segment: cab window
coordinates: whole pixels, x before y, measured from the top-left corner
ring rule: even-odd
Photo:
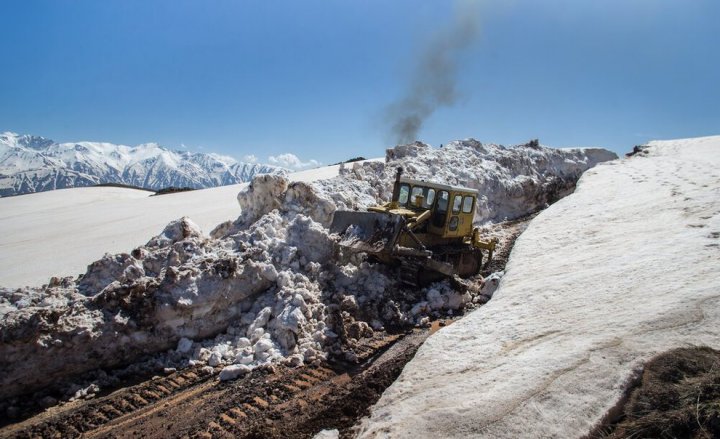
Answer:
[[[435,201],[435,195],[436,193],[435,189],[419,186],[414,186],[411,191],[410,200],[410,205],[415,206],[417,196],[423,196],[423,201],[421,206],[426,209],[430,209]]]
[[[410,189],[409,185],[403,183],[400,187],[398,202],[401,205],[406,205],[408,200]]]
[[[456,231],[458,228],[459,221],[459,217],[457,216],[452,216],[448,226],[448,229],[451,231]]]
[[[455,195],[453,201],[453,206],[452,210],[453,214],[457,214],[461,212],[462,196],[460,195]]]
[[[448,192],[444,191],[440,191],[439,195],[438,200],[437,210],[441,212],[446,212],[448,208],[449,195]]]
[[[470,196],[465,196],[463,200],[462,212],[465,213],[471,213],[473,208],[474,197]]]
[[[449,192],[442,190],[437,193],[437,205],[434,213],[433,214],[432,222],[433,226],[443,228],[445,225],[449,201]]]
[[[410,200],[411,205],[415,206],[417,196],[424,196],[424,188],[420,186],[414,186],[412,189],[411,193]]]
[[[430,209],[432,206],[435,199],[435,189],[429,188],[428,188],[423,205],[424,208]]]

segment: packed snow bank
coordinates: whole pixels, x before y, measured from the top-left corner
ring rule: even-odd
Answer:
[[[388,197],[395,166],[403,166],[413,176],[480,188],[486,195],[480,217],[484,221],[509,215],[522,215],[538,208],[574,185],[582,170],[614,155],[602,150],[553,150],[529,145],[515,148],[485,147],[475,141],[455,142],[440,150],[419,143],[388,150],[388,163],[368,162],[341,169],[339,177],[312,182],[292,181],[280,176],[258,176],[237,195],[241,210],[237,221],[223,223],[207,235],[187,216],[168,224],[162,233],[128,253],[108,254],[90,265],[82,277],[53,278],[46,287],[0,290],[0,400],[40,388],[91,369],[113,367],[132,362],[143,355],[170,350],[168,366],[198,364],[225,368],[220,378],[233,379],[256,367],[279,361],[295,365],[325,359],[329,353],[354,360],[353,344],[387,325],[427,324],[428,316],[461,310],[472,302],[480,289],[458,290],[445,281],[408,295],[395,288],[394,275],[386,266],[366,263],[356,256],[341,256],[326,228],[336,208],[370,205]],[[477,164],[478,170],[452,174],[443,169]],[[518,199],[527,201],[524,207],[517,205]]]
[[[540,214],[516,243],[505,274],[491,302],[429,338],[377,404],[363,426],[360,437],[581,437],[592,431],[615,406],[649,357],[675,347],[691,345],[720,346],[720,136],[653,143],[636,157],[599,166],[584,175],[575,193]]]

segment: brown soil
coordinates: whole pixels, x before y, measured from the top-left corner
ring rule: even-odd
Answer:
[[[645,367],[640,385],[631,391],[619,421],[595,437],[611,438],[645,437],[662,438],[720,438],[720,351],[705,347],[674,349],[651,360]]]
[[[326,363],[298,368],[278,366],[271,369],[257,370],[244,378],[225,383],[217,381],[215,375],[203,374],[199,368],[193,368],[164,377],[157,377],[137,385],[121,389],[107,396],[57,407],[19,424],[7,427],[0,432],[1,437],[112,437],[227,437],[250,438],[258,437],[297,438],[311,437],[323,428],[339,428],[346,436],[357,419],[368,414],[368,409],[395,379],[431,331],[423,329],[399,335],[392,335],[369,341],[362,351],[361,364]]]
[[[357,358],[356,362],[345,361],[346,355],[336,355],[334,360],[297,368],[278,365],[262,370],[257,369],[245,377],[229,382],[219,382],[216,374],[204,373],[201,367],[190,368],[162,377],[135,377],[110,394],[88,400],[78,400],[54,407],[21,422],[0,428],[0,438],[13,437],[169,437],[308,438],[323,429],[339,429],[342,437],[350,436],[352,427],[361,418],[369,414],[369,409],[380,397],[383,391],[392,383],[428,336],[452,320],[435,320],[429,328],[377,330],[371,338],[364,338],[347,346]],[[494,259],[485,272],[503,270],[515,239],[527,226],[529,218],[494,226],[483,236],[498,237],[499,243]],[[482,277],[469,281],[482,283]]]

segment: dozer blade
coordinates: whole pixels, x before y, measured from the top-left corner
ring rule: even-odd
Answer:
[[[330,233],[336,233],[342,237],[339,245],[354,251],[375,254],[383,253],[390,254],[404,224],[404,220],[402,216],[376,212],[344,211],[335,211],[330,229]]]

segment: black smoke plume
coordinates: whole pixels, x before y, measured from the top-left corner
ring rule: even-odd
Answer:
[[[468,1],[456,1],[454,18],[450,23],[437,30],[426,46],[421,50],[404,96],[389,105],[385,111],[385,119],[389,127],[391,140],[396,143],[409,143],[418,139],[418,134],[424,123],[438,108],[452,106],[458,101],[458,93],[456,83],[458,57],[478,36],[479,25],[478,2]]]

